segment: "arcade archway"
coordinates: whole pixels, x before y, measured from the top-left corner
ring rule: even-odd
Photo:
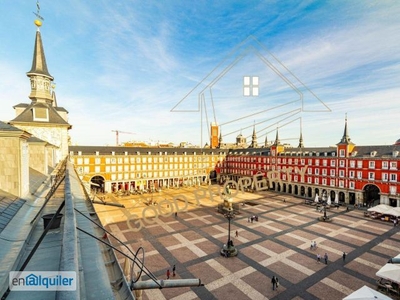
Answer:
[[[94,191],[104,193],[104,181],[105,181],[103,177],[101,176],[94,176],[90,181],[90,189]]]
[[[380,202],[380,192],[379,188],[375,185],[371,184],[367,184],[364,188],[363,190],[364,192],[364,202],[366,202],[368,206],[369,206],[381,203]]]

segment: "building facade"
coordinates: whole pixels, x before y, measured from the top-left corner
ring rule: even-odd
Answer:
[[[217,168],[223,181],[229,180],[238,181],[244,177],[250,177],[255,183],[254,176],[262,177],[266,180],[268,188],[275,191],[309,199],[313,199],[317,196],[322,197],[331,197],[332,201],[337,198],[341,203],[354,204],[367,207],[381,203],[396,207],[400,206],[400,185],[399,181],[400,175],[400,141],[392,145],[382,146],[358,146],[351,142],[348,134],[346,121],[343,137],[335,147],[320,148],[322,147],[307,148],[303,146],[302,137],[297,148],[288,147],[280,144],[278,134],[274,144],[266,148],[253,148],[229,150],[228,155]]]
[[[121,190],[126,191],[138,191],[168,188],[175,188],[181,186],[192,186],[208,184],[217,179],[217,173],[215,167],[224,160],[228,150],[191,148],[145,148],[123,147],[77,146],[70,146],[69,149],[70,160],[74,165],[81,179],[92,187],[90,188],[104,192],[113,192]]]

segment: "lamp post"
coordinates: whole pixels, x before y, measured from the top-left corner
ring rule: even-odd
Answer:
[[[228,219],[228,240],[226,244],[224,244],[220,252],[220,253],[226,257],[230,257],[238,255],[238,251],[235,246],[234,246],[230,236],[231,228],[231,221],[235,216],[234,209],[233,211],[232,203],[231,199],[224,199],[224,214],[223,212],[224,217]]]
[[[328,219],[327,218],[326,212],[327,200],[327,195],[325,191],[322,195],[322,204],[324,208],[324,220]]]

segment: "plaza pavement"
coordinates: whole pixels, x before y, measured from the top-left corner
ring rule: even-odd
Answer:
[[[175,263],[177,272],[175,279],[200,278],[204,287],[192,287],[156,289],[143,291],[143,299],[153,300],[158,299],[253,299],[341,299],[365,285],[375,289],[377,278],[375,274],[390,258],[400,253],[400,237],[399,228],[389,223],[364,217],[362,209],[346,211],[344,207],[330,209],[327,214],[334,219],[331,223],[320,222],[316,219],[323,214],[313,206],[305,205],[303,200],[287,195],[270,192],[248,193],[239,193],[232,198],[234,202],[246,202],[245,206],[240,205],[240,213],[232,220],[231,235],[234,244],[239,250],[238,256],[229,258],[222,257],[219,252],[223,244],[227,242],[228,220],[217,212],[216,204],[222,202],[217,193],[203,193],[199,194],[205,197],[196,203],[195,192],[199,195],[198,188],[182,188],[178,190],[167,190],[151,195],[123,197],[108,195],[105,200],[124,204],[125,208],[99,205],[95,205],[96,210],[104,225],[134,252],[141,246],[145,251],[145,266],[160,279],[166,279],[166,273]],[[189,203],[187,212],[181,212],[177,215],[150,217],[155,211],[151,208],[147,210],[143,228],[139,232],[137,228],[138,221],[126,221],[134,214],[141,216],[144,208],[148,207],[144,202],[178,199],[181,210],[184,205],[183,197],[177,195],[184,195]],[[280,285],[277,291],[272,290],[271,278],[274,274],[279,278]],[[316,257],[318,253],[322,256],[327,253],[329,258],[327,265],[317,262]],[[248,223],[248,216],[258,215],[258,222]],[[310,241],[317,241],[317,250],[310,250]],[[168,203],[163,201],[161,211],[168,212]],[[341,260],[343,251],[347,253],[346,261]],[[119,262],[123,265],[124,257],[118,254]],[[128,253],[122,246],[121,251]],[[236,229],[239,236],[235,237]],[[149,279],[144,275],[143,280]]]

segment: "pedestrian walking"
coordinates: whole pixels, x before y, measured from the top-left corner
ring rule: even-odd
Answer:
[[[238,237],[238,231],[236,229],[235,236],[236,237]]]
[[[315,251],[316,247],[317,249],[317,244],[315,240],[313,246]]]
[[[314,244],[313,240],[312,242],[311,240],[310,250],[313,250]]]
[[[317,254],[317,262],[320,263],[321,257],[321,255],[319,254]]]
[[[343,262],[345,262],[346,257],[346,253],[344,251],[342,257],[343,258]]]
[[[168,268],[167,273],[167,279],[171,278],[170,277],[170,270]]]
[[[328,257],[327,253],[325,253],[324,258],[325,263],[327,266],[328,261]]]
[[[277,289],[278,278],[275,276],[273,276],[271,280],[273,290],[275,290],[276,287]]]
[[[172,270],[173,274],[173,277],[175,277],[176,273],[176,267],[174,263]]]

